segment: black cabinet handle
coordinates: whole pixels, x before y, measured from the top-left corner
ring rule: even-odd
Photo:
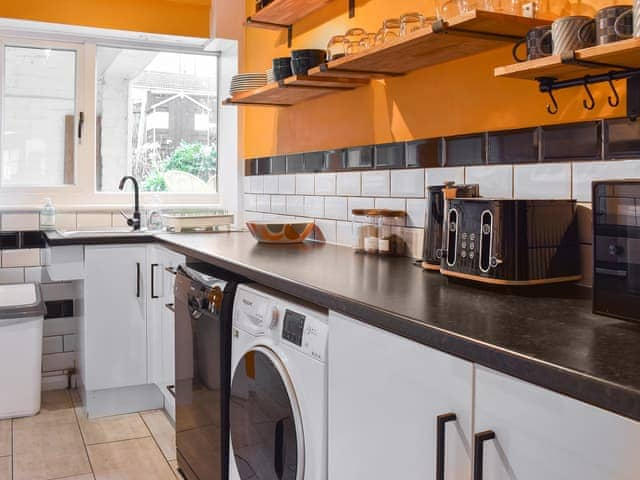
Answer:
[[[175,390],[175,386],[173,385],[167,385],[166,388],[173,397],[175,398],[176,396]]]
[[[167,303],[166,305],[165,303],[165,307],[171,311],[175,313],[175,307],[174,303]]]
[[[82,140],[83,135],[84,119],[84,112],[79,112],[78,127],[78,140]]]
[[[177,274],[177,270],[175,268],[171,267],[167,267],[166,266],[165,271],[173,275],[175,275]]]
[[[155,268],[159,266],[158,264],[152,264],[151,267],[151,299],[156,299],[160,297],[156,295],[155,294],[155,277],[154,272],[155,274]]]
[[[445,469],[446,427],[447,423],[458,420],[456,414],[452,413],[440,415],[437,418],[437,428],[436,435],[437,433],[436,450],[436,480],[445,480]]]
[[[140,299],[141,293],[141,265],[138,261],[136,264],[136,274],[137,278],[136,283],[136,297]]]
[[[278,479],[282,479],[284,471],[284,419],[281,419],[276,423],[275,430],[274,468]]]
[[[495,432],[489,430],[475,434],[474,439],[474,457],[473,480],[483,480],[483,472],[484,450],[484,442],[494,439],[496,438]]]

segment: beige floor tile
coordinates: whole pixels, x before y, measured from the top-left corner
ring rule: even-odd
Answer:
[[[14,430],[16,425],[35,424],[45,423],[49,424],[56,423],[77,423],[70,396],[68,390],[60,390],[58,391],[47,391],[42,393],[41,410],[37,415],[30,417],[26,417],[14,420]]]
[[[72,402],[74,407],[78,407],[82,406],[82,401],[81,396],[79,390],[75,389],[73,389],[69,391]]]
[[[96,480],[174,480],[174,473],[151,437],[138,439],[88,446],[89,453]]]
[[[11,480],[12,476],[12,458],[9,456],[0,458],[0,480]]]
[[[27,421],[22,420],[14,422],[13,431],[13,470],[14,480],[42,480],[55,479],[91,473],[91,471],[82,437],[77,422],[51,421]]]
[[[184,479],[178,471],[178,464],[177,460],[170,460],[169,463],[171,466],[177,479],[181,480],[185,480]]]
[[[66,477],[62,479],[56,479],[59,480],[94,480],[95,476],[94,478],[93,474],[86,474],[84,475],[80,475],[76,476]]]
[[[0,423],[0,457],[8,456],[12,454],[11,435],[11,420],[2,420]]]
[[[89,445],[147,437],[151,435],[138,413],[132,414],[120,415],[89,420],[81,409],[77,409],[78,420],[82,431],[85,443]]]
[[[173,426],[164,411],[160,410],[144,412],[141,415],[143,419],[164,455],[169,460],[176,460],[176,443],[175,430]]]

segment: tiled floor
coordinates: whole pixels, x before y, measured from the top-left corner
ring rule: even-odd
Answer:
[[[82,413],[76,392],[66,391],[43,392],[41,413],[33,417],[0,421],[0,480],[173,480],[182,478],[176,472],[175,434],[174,429],[164,412],[154,411],[89,420]]]

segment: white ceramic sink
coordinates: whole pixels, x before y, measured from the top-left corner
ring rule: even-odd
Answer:
[[[148,230],[142,230],[134,231],[129,228],[120,228],[118,229],[90,230],[84,231],[58,231],[61,235],[67,238],[88,237],[104,237],[121,236],[138,235],[148,233]]]

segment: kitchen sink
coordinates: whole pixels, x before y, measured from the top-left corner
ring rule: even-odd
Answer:
[[[88,237],[101,237],[124,236],[147,234],[149,230],[141,230],[135,231],[128,228],[123,228],[121,229],[110,229],[98,230],[76,231],[58,231],[61,235],[67,238]]]

